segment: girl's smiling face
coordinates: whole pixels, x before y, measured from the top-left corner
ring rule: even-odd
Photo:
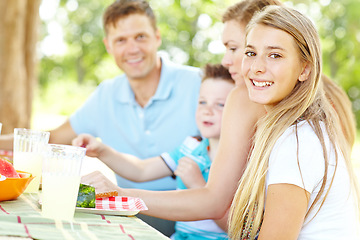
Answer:
[[[206,138],[219,138],[220,136],[221,123],[222,119],[222,114],[224,106],[227,96],[234,86],[231,82],[220,79],[209,78],[203,81],[201,85],[199,98],[198,105],[196,113],[196,122],[202,136]]]
[[[256,24],[249,32],[246,38],[245,54],[242,66],[242,70],[248,90],[249,96],[252,101],[265,105],[269,107],[275,105],[291,93],[298,81],[305,81],[308,77],[310,68],[308,64],[301,60],[298,48],[292,36],[284,31],[268,26],[260,24]]]

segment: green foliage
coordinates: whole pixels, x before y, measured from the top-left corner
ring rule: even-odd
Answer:
[[[332,1],[329,5],[322,7],[323,19],[324,21],[320,21],[319,24],[320,33],[323,39],[328,44],[324,44],[323,54],[324,64],[324,71],[341,85],[349,95],[353,103],[353,108],[358,120],[358,126],[360,126],[360,60],[359,62],[360,56],[360,20],[359,15],[360,5],[360,1],[356,0],[345,0],[341,1]]]
[[[97,84],[105,77],[113,77],[110,75],[101,75],[107,72],[100,69],[103,65],[107,65],[109,57],[106,52],[104,45],[102,44],[103,34],[101,17],[105,7],[113,1],[108,0],[106,1],[70,0],[61,0],[55,16],[51,21],[55,20],[61,25],[64,33],[64,40],[66,44],[67,50],[64,55],[58,55],[47,57],[43,57],[40,62],[40,85],[45,86],[52,81],[64,80],[77,81],[80,85],[85,81]],[[70,7],[70,2],[75,3],[78,7]],[[118,72],[115,66],[111,72]],[[44,22],[45,27],[49,22]],[[46,36],[46,32],[42,33]]]
[[[52,82],[45,87],[38,89],[34,103],[33,107],[35,112],[56,115],[68,116],[77,110],[80,106],[90,95],[94,91],[96,86],[90,83],[86,82],[80,85],[75,81],[64,81],[60,80],[55,82]]]
[[[173,61],[194,66],[201,67],[206,63],[210,62],[217,63],[221,61],[222,54],[218,54],[210,53],[208,49],[209,44],[214,41],[220,40],[222,25],[218,23],[221,21],[221,12],[219,16],[219,9],[226,9],[227,4],[223,1],[202,1],[198,0],[188,1],[182,1],[178,0],[174,1],[163,0],[161,1],[151,1],[151,4],[157,14],[158,20],[158,25],[163,37],[162,36],[163,43],[161,49],[167,53]]]
[[[295,0],[293,1],[295,7],[305,13],[313,19],[318,29],[321,39],[323,55],[323,72],[330,77],[336,82],[341,85],[343,89],[347,92],[353,104],[353,109],[357,119],[357,124],[360,128],[360,51],[360,17],[359,19],[360,4],[359,0]]]
[[[66,82],[76,83],[82,86],[95,86],[103,80],[118,75],[120,71],[106,51],[103,44],[102,14],[104,10],[114,0],[59,0],[59,5],[53,18],[44,21],[41,30],[41,40],[40,45],[51,30],[49,27],[52,22],[56,22],[61,25],[63,33],[63,39],[67,48],[65,54],[46,55],[42,52],[39,70],[40,96],[46,96],[45,91],[55,89],[52,85]],[[209,62],[216,63],[220,62],[222,57],[221,34],[222,29],[221,16],[228,6],[238,1],[236,0],[148,0],[157,15],[158,24],[162,37],[162,44],[160,51],[176,62],[201,67]],[[358,126],[360,126],[360,43],[360,20],[359,16],[360,6],[360,0],[292,0],[285,3],[293,6],[312,18],[319,30],[323,50],[324,72],[343,87],[350,97],[353,103],[354,111],[357,116]],[[67,101],[61,101],[62,105]]]

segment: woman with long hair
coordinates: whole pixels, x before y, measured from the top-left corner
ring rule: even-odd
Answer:
[[[253,17],[246,29],[245,54],[243,61],[242,71],[250,100],[265,106],[266,114],[258,122],[253,145],[246,169],[241,179],[231,207],[229,234],[232,239],[254,239],[259,233],[259,239],[327,239],[359,239],[359,192],[350,157],[350,146],[346,139],[336,110],[324,91],[324,83],[321,77],[321,53],[318,33],[310,20],[296,10],[280,6],[269,6]]]

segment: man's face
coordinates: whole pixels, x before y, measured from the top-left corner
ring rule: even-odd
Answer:
[[[158,48],[161,44],[161,39],[159,31],[153,28],[149,19],[146,15],[140,14],[133,14],[126,17],[119,19],[115,25],[109,25],[107,29],[107,35],[104,39],[104,43],[108,52],[113,56],[118,67],[123,70],[129,79],[144,79],[155,69],[157,56],[157,52]]]

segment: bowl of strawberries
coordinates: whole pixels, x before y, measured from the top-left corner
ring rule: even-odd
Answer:
[[[21,195],[34,177],[30,173],[22,171],[18,171],[14,169],[13,165],[7,160],[4,158],[0,158],[0,201],[12,200],[15,199]]]

